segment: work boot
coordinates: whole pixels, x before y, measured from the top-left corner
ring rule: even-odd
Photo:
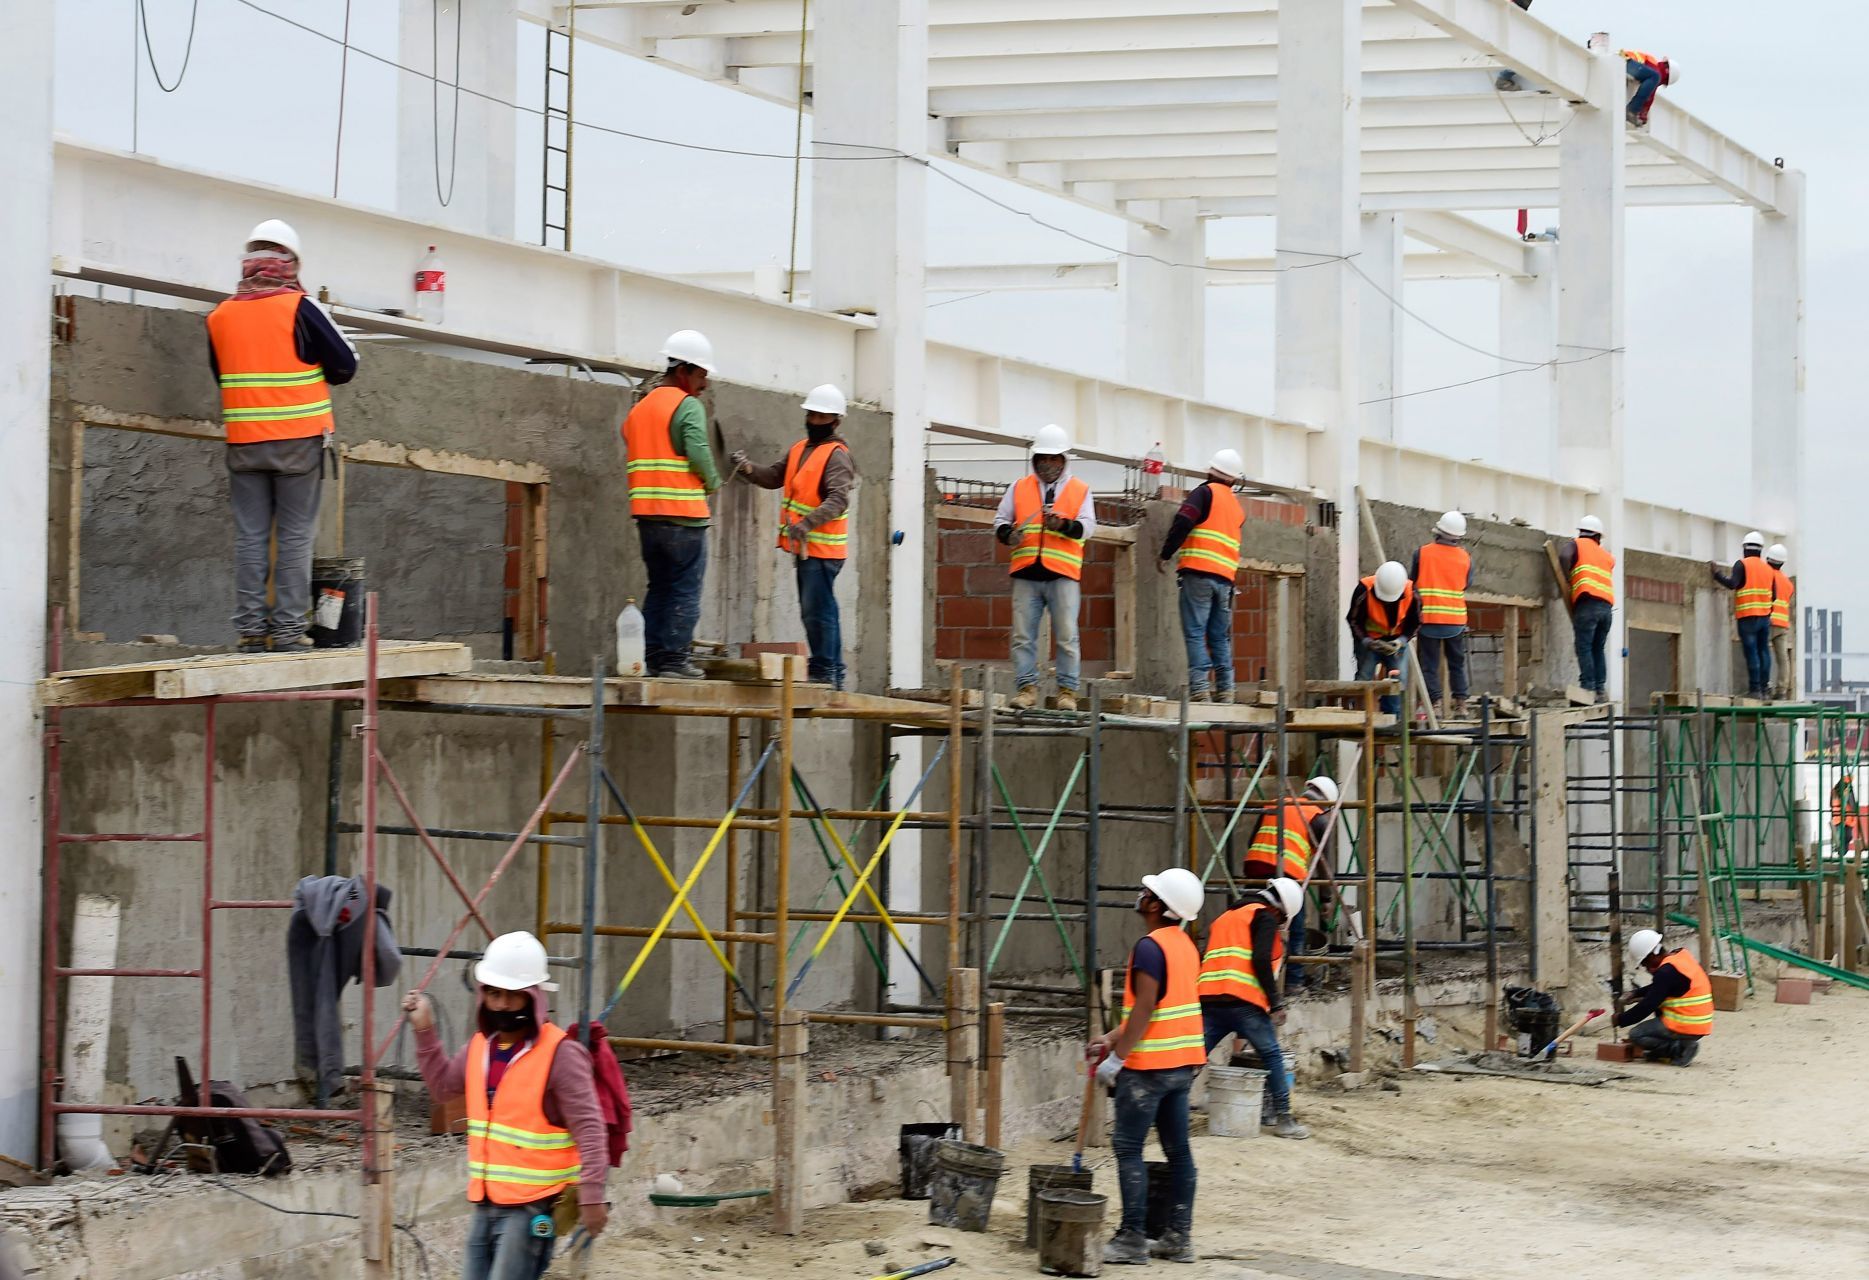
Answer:
[[[1203,689],[1199,690],[1190,690],[1188,700],[1190,704],[1205,703],[1209,702],[1209,694],[1207,690]]]
[[[238,640],[237,651],[244,654],[249,653],[265,653],[269,647],[269,637],[263,633],[259,635],[241,635]]]
[[[1150,1248],[1148,1240],[1139,1232],[1120,1230],[1106,1243],[1103,1252],[1103,1262],[1107,1264],[1124,1264],[1147,1265],[1150,1260]]]
[[[687,658],[682,658],[676,663],[662,668],[651,673],[654,678],[666,679],[699,680],[706,678],[706,672]]]
[[[1606,690],[1604,689],[1595,690],[1595,705],[1606,705],[1610,700]]]
[[[1674,1064],[1678,1067],[1687,1067],[1692,1063],[1697,1055],[1699,1047],[1698,1038],[1689,1041],[1679,1049],[1673,1059]]]
[[[1271,1126],[1273,1134],[1277,1137],[1297,1140],[1308,1139],[1311,1135],[1309,1129],[1295,1120],[1290,1112],[1285,1112],[1278,1115]]]
[[[1211,702],[1218,704],[1232,704],[1235,700],[1234,691],[1230,688],[1215,690],[1211,695]]]
[[[1031,710],[1037,705],[1039,693],[1036,685],[1027,685],[1020,688],[1010,701],[1009,706],[1016,710]]]
[[[1068,689],[1060,689],[1056,696],[1053,704],[1056,710],[1064,712],[1074,712],[1078,710],[1078,701],[1075,691]]]
[[[273,636],[270,645],[275,652],[309,649],[315,647],[315,643],[309,635],[301,633],[295,636]]]
[[[1456,698],[1451,701],[1449,716],[1451,720],[1463,721],[1472,718],[1469,699],[1463,698]]]
[[[1168,1261],[1180,1263],[1191,1263],[1197,1260],[1189,1235],[1185,1231],[1170,1230],[1157,1240],[1148,1241],[1148,1252],[1153,1257]]]

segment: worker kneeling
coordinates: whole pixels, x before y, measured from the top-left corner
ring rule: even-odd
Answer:
[[[474,973],[479,986],[476,1033],[450,1060],[436,1033],[433,1007],[425,993],[411,992],[402,1004],[416,1033],[419,1066],[432,1098],[446,1100],[465,1095],[468,1123],[468,1199],[474,1203],[462,1271],[463,1280],[537,1280],[551,1262],[556,1232],[552,1213],[561,1193],[576,1184],[580,1226],[593,1238],[606,1227],[605,1178],[609,1164],[605,1125],[588,1050],[549,1020],[545,993],[551,991],[545,949],[532,934],[516,931],[491,940]]]
[[[1303,888],[1294,880],[1279,876],[1258,893],[1240,900],[1212,924],[1198,982],[1205,1048],[1209,1054],[1231,1035],[1254,1048],[1265,1066],[1269,1096],[1261,1118],[1280,1138],[1309,1138],[1309,1130],[1295,1121],[1291,1113],[1289,1061],[1278,1042],[1277,1029],[1287,1020],[1279,980],[1285,956],[1284,925],[1303,908]]]
[[[1683,948],[1664,949],[1660,932],[1647,928],[1634,933],[1626,949],[1630,962],[1648,970],[1653,980],[1639,992],[1637,1001],[1615,1019],[1618,1026],[1631,1027],[1629,1041],[1644,1050],[1647,1060],[1669,1062],[1684,1068],[1694,1061],[1702,1039],[1711,1033],[1714,1007],[1709,978],[1697,960]]]

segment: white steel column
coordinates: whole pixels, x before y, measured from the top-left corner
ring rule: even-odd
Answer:
[[[1752,392],[1753,517],[1766,527],[1789,537],[1801,529],[1799,517],[1803,470],[1805,359],[1805,279],[1804,174],[1788,170],[1780,180],[1779,212],[1755,214],[1753,224]]]
[[[1391,307],[1372,291],[1362,300],[1360,350],[1361,374],[1362,432],[1368,438],[1391,442],[1399,440],[1403,401],[1392,398],[1402,393],[1404,315],[1398,308]],[[1393,213],[1361,214],[1361,253],[1357,261],[1362,270],[1398,299],[1403,297],[1405,285],[1404,225],[1402,215]]]
[[[813,306],[820,310],[874,313],[878,327],[858,336],[856,398],[877,402],[892,414],[892,470],[887,488],[890,528],[903,532],[903,542],[890,550],[888,632],[890,685],[921,687],[929,607],[923,557],[928,534],[923,463],[927,430],[925,309],[926,171],[921,164],[899,159],[851,160],[865,151],[835,143],[856,143],[918,155],[927,152],[927,0],[819,0],[814,15],[815,45],[813,150],[820,159],[811,166],[811,258]],[[922,858],[918,833],[902,831],[892,846],[888,878],[892,908],[912,914],[922,908]],[[901,807],[925,766],[921,739],[906,739],[892,782],[892,804]],[[898,951],[891,955],[890,997],[905,1000],[917,993],[917,974]],[[919,929],[905,931],[911,946],[920,947]]]
[[[1498,430],[1495,454],[1504,465],[1536,474],[1557,475],[1557,367],[1527,368],[1521,361],[1555,361],[1557,357],[1557,244],[1546,241],[1526,245],[1534,276],[1499,279],[1499,353],[1514,359],[1500,362]]]
[[[507,101],[515,101],[517,24],[511,6],[466,0],[401,0],[399,62],[420,72],[439,76],[440,84],[407,72],[397,72],[397,211],[406,216],[480,234],[512,237],[515,223],[515,154],[518,113],[485,97],[455,90],[456,83]],[[537,146],[536,117],[527,116],[527,137]],[[424,247],[411,249],[410,272]]]
[[[10,817],[0,887],[0,1062],[0,1153],[37,1166],[35,1147],[38,1055],[42,753],[34,684],[44,673],[47,614],[47,534],[50,294],[54,32],[53,5],[26,4],[11,13],[0,54],[0,171],[7,175],[7,196],[0,203],[0,495],[10,523],[6,554],[0,557],[0,666],[0,802]]]
[[[1124,308],[1125,371],[1130,383],[1194,398],[1205,397],[1205,222],[1197,216],[1197,202],[1191,199],[1132,204],[1129,211],[1155,222],[1161,229],[1129,222],[1127,248],[1132,256],[1119,259],[1118,285]]]
[[[1276,412],[1280,417],[1317,424],[1327,430],[1312,441],[1311,468],[1338,507],[1339,579],[1327,598],[1330,609],[1340,613],[1358,578],[1359,517],[1355,505],[1361,431],[1358,350],[1359,304],[1374,296],[1347,261],[1331,264],[1330,257],[1348,258],[1360,250],[1360,178],[1361,0],[1307,0],[1278,6],[1277,191]],[[1339,627],[1339,676],[1354,673],[1347,630]]]

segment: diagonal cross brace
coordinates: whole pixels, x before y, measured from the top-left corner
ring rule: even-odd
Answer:
[[[1088,760],[1087,753],[1078,758],[1035,849],[1030,842],[997,765],[993,766],[993,775],[1028,861],[1028,866],[983,971],[985,976],[990,976],[1034,875],[1038,877],[1042,892],[1052,916],[1072,969],[1081,981],[1087,980],[1040,866],[1040,861],[1054,834],[1063,811]]]

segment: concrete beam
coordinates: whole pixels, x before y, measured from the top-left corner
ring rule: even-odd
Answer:
[[[1558,245],[1548,242],[1522,244],[1529,273],[1500,280],[1498,351],[1515,359],[1499,363],[1497,433],[1488,453],[1514,467],[1556,474],[1558,346],[1557,335]],[[1544,367],[1528,368],[1523,361],[1550,362]]]
[[[1495,266],[1501,275],[1515,277],[1532,275],[1530,247],[1516,235],[1495,230],[1454,214],[1443,212],[1423,212],[1406,219],[1406,233],[1410,238],[1448,252],[1467,255]]]

